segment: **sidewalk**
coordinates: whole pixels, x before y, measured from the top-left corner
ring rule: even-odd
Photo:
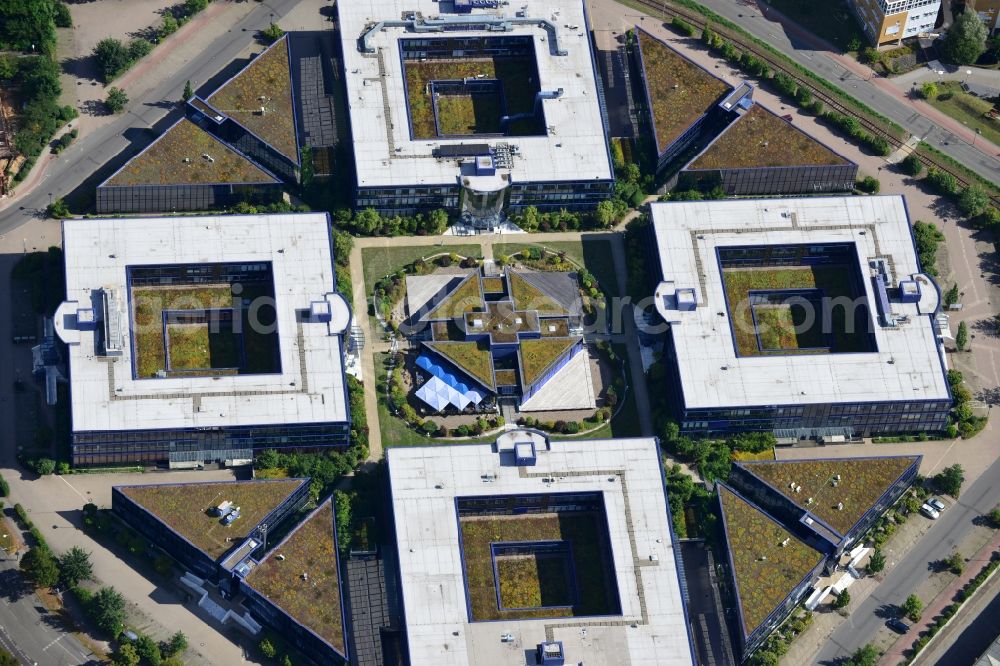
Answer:
[[[962,574],[958,576],[926,606],[919,622],[913,624],[910,631],[895,642],[891,650],[885,653],[880,662],[880,666],[891,666],[898,663],[904,659],[904,652],[908,651],[917,637],[927,630],[944,608],[957,601],[956,595],[960,589],[979,573],[989,560],[993,552],[1000,549],[1000,531],[991,540],[969,559]]]
[[[852,614],[872,595],[880,599],[879,587],[885,578],[918,542],[922,540],[933,525],[930,521],[909,518],[895,533],[881,549],[887,560],[885,569],[877,575],[867,575],[853,582],[850,587],[851,603],[845,614],[832,609],[832,597],[819,605],[814,613],[812,626],[790,643],[788,652],[782,659],[782,664],[793,665],[816,663],[816,657],[819,651],[845,622],[849,623],[853,621]]]

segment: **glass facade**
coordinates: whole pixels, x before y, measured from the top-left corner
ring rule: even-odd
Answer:
[[[710,189],[716,184],[721,185],[727,196],[758,195],[801,194],[848,191],[853,189],[858,167],[854,163],[841,165],[801,166],[683,171],[680,175],[680,182],[685,189],[701,188]]]
[[[460,205],[460,214],[463,219],[478,227],[492,229],[501,221],[508,193],[508,187],[487,191],[480,191],[466,184],[461,188]]]
[[[766,405],[688,409],[683,405],[683,392],[676,360],[677,355],[672,336],[668,330],[665,339],[663,361],[669,375],[675,415],[684,433],[703,436],[723,436],[729,433],[744,431],[807,430],[842,428],[862,437],[917,432],[941,432],[947,427],[951,400],[928,400],[828,403],[797,405]]]
[[[227,117],[220,123],[208,118],[201,110],[190,104],[185,107],[189,118],[203,129],[219,138],[222,142],[230,144],[257,163],[288,182],[298,182],[299,172],[298,164],[282,154],[276,149],[263,141],[232,119]]]
[[[511,211],[516,212],[533,205],[541,210],[556,210],[583,211],[592,210],[602,201],[610,198],[614,190],[614,180],[603,180],[542,182],[514,182],[507,189],[509,193],[507,208]],[[358,187],[355,202],[357,208],[374,208],[381,214],[411,215],[441,208],[453,210],[459,210],[460,187],[457,181],[454,185],[379,187]]]
[[[512,183],[509,205],[511,210],[516,211],[532,206],[544,211],[565,209],[571,211],[580,211],[593,210],[600,202],[609,198],[614,192],[614,180],[593,180],[589,181],[572,181]]]
[[[276,203],[282,199],[282,187],[280,183],[263,183],[259,184],[198,184],[159,186],[155,185],[119,186],[101,186],[96,189],[96,209],[99,214],[116,213],[164,213],[176,211],[200,211],[227,208],[241,202],[256,204]]]
[[[345,422],[320,424],[287,424],[196,429],[74,432],[72,442],[72,462],[74,466],[121,464],[159,464],[173,462],[219,462],[230,459],[249,459],[255,450],[272,449],[292,451],[306,451],[348,447],[350,437],[350,424]]]

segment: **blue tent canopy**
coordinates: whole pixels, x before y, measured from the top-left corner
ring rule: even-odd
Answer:
[[[434,410],[440,412],[450,404],[460,410],[464,409],[473,402],[471,398],[453,388],[437,377],[433,377],[417,390],[416,395]]]

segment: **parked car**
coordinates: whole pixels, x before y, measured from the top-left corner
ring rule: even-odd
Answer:
[[[892,618],[886,622],[886,625],[892,630],[900,634],[906,634],[911,627],[905,622],[898,618]]]
[[[939,511],[928,503],[925,502],[920,508],[920,512],[927,517],[935,521],[940,515]]]
[[[939,512],[945,511],[946,506],[941,499],[935,497],[928,500],[927,499],[927,503],[934,508]]]

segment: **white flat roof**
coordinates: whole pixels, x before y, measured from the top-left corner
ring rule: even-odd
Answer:
[[[544,437],[534,435],[538,460],[533,467],[502,466],[492,444],[388,448],[387,453],[410,658],[413,664],[524,666],[526,650],[533,650],[551,631],[552,639],[563,642],[567,664],[691,665],[692,654],[673,550],[658,446],[654,438],[553,442],[547,451]],[[604,497],[613,562],[622,612],[619,616],[469,622],[455,497],[531,494],[599,491]],[[517,438],[508,433],[500,439],[501,448],[511,451]],[[512,633],[513,641],[503,642],[500,635]],[[554,483],[543,482],[544,477],[555,477]]]
[[[68,344],[74,431],[104,431],[304,423],[344,422],[348,416],[340,334],[344,331],[346,302],[334,292],[334,271],[327,215],[314,213],[261,215],[79,220],[63,222],[63,244],[66,266],[67,300],[55,313],[57,335]],[[129,267],[170,264],[242,263],[271,262],[281,365],[281,374],[249,374],[203,377],[133,378],[130,303],[126,272]],[[96,332],[77,328],[77,310],[100,309],[101,289],[116,289],[123,302],[123,355],[107,358],[96,354]],[[329,301],[333,321],[323,322],[307,317],[313,301]]]
[[[838,197],[655,203],[651,207],[663,279],[656,292],[656,307],[671,326],[686,408],[949,399],[943,348],[937,342],[932,320],[941,299],[929,276],[920,274],[903,196]],[[854,243],[878,351],[869,353],[838,353],[805,355],[737,356],[731,332],[730,321],[716,249],[727,246],[840,243]],[[890,288],[914,276],[921,284],[920,303],[891,302],[891,311],[900,321],[892,328],[880,326],[869,264],[874,258],[885,258],[891,270]],[[678,289],[694,289],[697,308],[683,312],[669,305],[671,295]]]
[[[358,186],[365,187],[404,185],[455,185],[461,172],[457,159],[434,158],[432,151],[443,144],[509,143],[521,149],[509,172],[514,182],[609,179],[613,177],[601,112],[583,0],[519,0],[496,9],[473,9],[472,14],[513,17],[524,8],[527,17],[549,20],[558,29],[559,45],[567,55],[551,55],[548,32],[539,24],[515,25],[511,31],[497,32],[450,30],[443,32],[414,32],[402,27],[386,27],[371,36],[377,54],[361,53],[357,42],[370,25],[385,20],[400,20],[404,12],[417,12],[426,17],[459,15],[442,13],[438,0],[351,0],[337,5],[342,43],[348,104]],[[548,135],[527,137],[491,137],[472,135],[458,139],[410,140],[408,107],[398,39],[403,38],[431,39],[470,36],[529,36],[533,37],[541,92],[564,89],[560,98],[542,100]]]

